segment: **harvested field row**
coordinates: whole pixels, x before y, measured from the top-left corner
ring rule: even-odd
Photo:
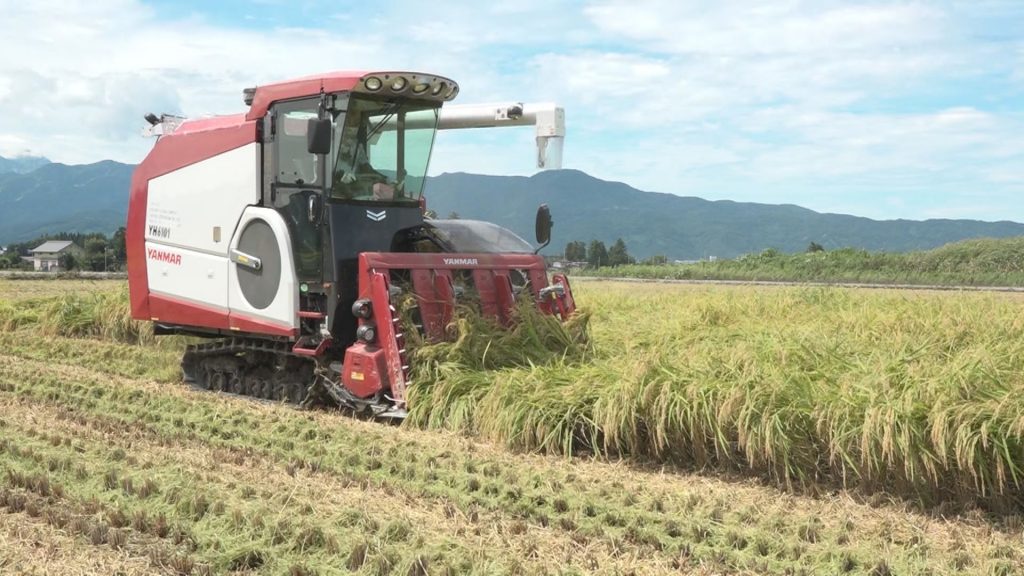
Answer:
[[[867,572],[882,565],[899,573],[1008,569],[1022,564],[1012,545],[1021,535],[994,531],[981,522],[947,524],[885,506],[876,509],[843,498],[819,500],[781,495],[768,488],[652,472],[599,463],[513,455],[446,435],[416,433],[324,413],[305,414],[286,407],[152,384],[71,365],[58,366],[10,356],[0,358],[0,379],[4,436],[32,453],[0,456],[5,468],[23,475],[42,474],[80,501],[104,504],[103,514],[132,517],[141,510],[185,531],[195,550],[185,550],[193,564],[222,571],[239,559],[225,550],[268,550],[281,560],[260,569],[270,575],[295,566],[319,573],[332,573],[346,556],[342,543],[359,546],[342,527],[353,518],[361,536],[388,528],[409,534],[389,549],[397,567],[403,559],[403,543],[429,550],[439,534],[450,540],[442,548],[456,572],[501,573],[575,567],[581,571],[667,573],[683,567],[695,572]],[[275,532],[251,527],[257,516],[279,518],[283,509],[299,521],[288,527],[291,539],[323,532],[327,548],[319,556],[296,552],[293,540],[273,544]],[[224,546],[224,538],[245,538],[240,547]],[[144,498],[137,495],[149,479],[156,485]]]
[[[0,573],[30,576],[61,574],[122,574],[126,576],[148,576],[157,572],[147,559],[124,554],[122,550],[101,546],[83,545],[84,538],[46,521],[47,510],[43,509],[41,516],[33,517],[25,512],[12,512],[0,506]]]
[[[370,564],[394,564],[399,574],[407,572],[415,564],[443,568],[446,557],[456,561],[451,567],[457,572],[495,573],[502,570],[499,562],[519,556],[525,559],[519,566],[535,572],[547,562],[571,566],[578,559],[594,565],[622,565],[604,551],[588,549],[562,536],[521,524],[518,529],[484,512],[469,518],[442,501],[411,506],[394,491],[370,482],[361,482],[270,461],[257,455],[246,455],[158,438],[140,440],[138,434],[124,433],[122,442],[109,442],[116,427],[78,424],[60,410],[16,405],[23,421],[9,424],[9,433],[26,439],[15,456],[58,463],[45,477],[48,486],[61,486],[63,496],[94,504],[104,518],[104,524],[118,530],[127,526],[183,541],[181,555],[190,555],[193,562],[217,572],[242,568],[259,568],[269,573],[289,572],[310,565],[340,569]],[[545,553],[558,556],[540,558],[536,542],[545,539]],[[58,425],[39,432],[38,422],[51,420]],[[101,465],[71,464],[72,452],[84,461]],[[23,478],[39,478],[27,471],[11,473]],[[210,564],[199,563],[195,558],[210,558]]]

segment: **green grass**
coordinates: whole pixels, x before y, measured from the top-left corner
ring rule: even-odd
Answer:
[[[623,277],[653,279],[821,282],[840,282],[933,285],[995,286],[1024,286],[1024,238],[970,240],[949,244],[932,250],[906,253],[871,252],[849,248],[811,253],[784,254],[771,250],[734,259],[676,265],[635,265],[589,270],[585,274],[600,277]]]

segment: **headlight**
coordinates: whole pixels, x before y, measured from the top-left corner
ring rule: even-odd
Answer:
[[[358,318],[369,319],[372,315],[372,305],[370,300],[366,299],[359,299],[354,302],[351,310],[353,315]]]
[[[376,337],[376,328],[374,324],[370,323],[367,323],[362,325],[357,329],[356,334],[358,340],[367,344],[373,343]]]

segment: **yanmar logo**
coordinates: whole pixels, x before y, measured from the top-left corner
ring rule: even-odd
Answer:
[[[177,266],[181,266],[181,255],[161,250],[151,248],[147,250],[148,259],[163,262]]]
[[[441,259],[445,265],[453,265],[475,266],[479,264],[478,259],[476,258],[453,258],[447,257]]]
[[[382,210],[378,212],[374,212],[370,210],[366,210],[366,215],[368,219],[375,222],[379,222],[384,220],[387,215],[386,211]]]

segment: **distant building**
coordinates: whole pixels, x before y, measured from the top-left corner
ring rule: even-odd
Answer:
[[[588,263],[584,261],[558,261],[553,264],[553,268],[563,270],[581,270],[587,267]]]
[[[34,249],[30,250],[34,270],[39,271],[59,272],[63,270],[62,264],[64,256],[69,254],[76,255],[80,253],[80,248],[71,241],[63,241],[53,240],[45,242]]]
[[[712,255],[701,259],[695,259],[673,260],[673,264],[678,265],[689,265],[698,264],[704,262],[716,262],[719,257]]]

